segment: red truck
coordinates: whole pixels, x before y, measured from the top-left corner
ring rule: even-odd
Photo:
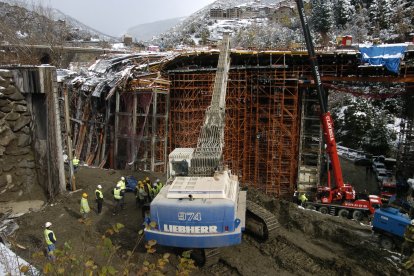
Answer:
[[[397,184],[396,186],[396,181],[394,177],[390,177],[388,178],[384,178],[380,184],[379,183],[380,195],[382,202],[388,202],[391,197],[392,196],[396,194]]]
[[[318,62],[315,53],[311,35],[307,19],[305,17],[304,6],[302,0],[296,0],[309,57],[313,77],[318,94],[318,98],[321,112],[321,120],[324,138],[326,145],[326,151],[331,161],[333,174],[336,186],[332,188],[328,171],[328,185],[323,187],[318,187],[316,195],[313,201],[307,202],[305,206],[312,209],[317,209],[320,211],[348,218],[351,214],[354,219],[361,219],[365,215],[373,214],[376,208],[380,208],[381,202],[380,197],[375,195],[357,195],[353,187],[349,184],[344,183],[339,159],[337,149],[334,133],[333,121],[330,112],[328,111],[327,96],[323,87],[318,67]]]

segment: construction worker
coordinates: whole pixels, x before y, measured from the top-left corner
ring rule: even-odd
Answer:
[[[52,224],[51,222],[47,222],[45,223],[44,238],[47,245],[47,258],[54,261],[55,259],[54,253],[53,252],[55,249],[56,237],[54,233],[50,228],[51,228]]]
[[[154,197],[154,191],[151,184],[149,184],[151,183],[146,181],[146,186],[148,191],[148,195],[149,201],[153,201],[152,200]]]
[[[136,201],[137,207],[138,207],[146,202],[147,202],[148,198],[148,194],[145,189],[143,184],[142,181],[139,181],[137,187]]]
[[[80,207],[80,212],[84,220],[85,219],[86,219],[90,210],[90,209],[87,198],[88,197],[87,193],[83,193],[82,195]]]
[[[301,195],[299,197],[300,203],[301,201],[301,206],[304,207],[306,202],[308,201],[308,198],[307,198],[305,193],[301,193]]]
[[[157,194],[160,192],[163,186],[163,183],[158,179],[156,180],[157,186]]]
[[[293,196],[293,201],[294,203],[299,205],[299,203],[298,194],[299,194],[297,190],[295,190]]]
[[[145,180],[143,180],[142,185],[143,185],[146,196],[144,198],[145,203],[149,203],[151,201],[150,196],[150,191],[148,186]]]
[[[121,184],[119,182],[113,190],[113,193],[115,202],[115,206],[114,208],[113,215],[116,215],[120,209],[121,208],[122,200],[124,196],[124,192],[121,188]]]
[[[140,203],[139,195],[139,191],[140,183],[142,183],[142,181],[138,181],[134,191],[136,199],[136,207],[139,207]]]
[[[124,195],[126,190],[126,185],[125,178],[123,175],[117,183],[118,184],[120,184],[121,189],[123,192]],[[121,208],[124,209],[125,209],[125,196],[123,196],[120,203],[121,204]]]
[[[78,169],[80,160],[75,156],[77,155],[75,155],[72,160],[72,164],[74,168],[74,173],[76,173]]]
[[[97,204],[97,213],[100,214],[102,210],[103,199],[102,186],[100,185],[98,185],[96,190],[95,191],[96,200]]]
[[[405,240],[402,245],[402,255],[406,256],[410,256],[413,253],[414,249],[414,218],[412,221],[411,219],[411,224],[407,225],[404,234],[404,238]]]
[[[153,198],[155,198],[158,193],[158,186],[157,182],[155,182],[153,183],[152,184]]]
[[[116,183],[121,185],[121,189],[124,190],[126,189],[126,185],[125,178],[123,175],[118,182],[119,183]]]

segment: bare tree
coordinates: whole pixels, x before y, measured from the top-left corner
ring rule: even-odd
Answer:
[[[31,64],[50,63],[59,66],[62,61],[63,46],[69,35],[69,28],[64,20],[55,20],[54,17],[53,9],[40,3],[29,3],[25,1],[17,1],[11,4],[0,2],[0,5],[4,5],[1,10],[5,13],[0,19],[0,32],[3,43],[9,45],[10,54],[14,54],[17,58],[19,63]],[[33,47],[36,45],[41,45],[44,47]]]

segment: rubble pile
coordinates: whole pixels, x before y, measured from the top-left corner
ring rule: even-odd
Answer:
[[[14,85],[11,71],[5,70],[0,70],[0,196],[7,191],[22,193],[23,184],[36,182],[35,177],[35,160],[31,145],[32,141],[31,130],[32,119],[24,97]]]

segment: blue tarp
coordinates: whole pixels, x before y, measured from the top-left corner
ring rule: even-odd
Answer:
[[[381,65],[386,67],[390,71],[395,73],[399,73],[399,68],[400,62],[403,57],[406,50],[407,46],[406,44],[386,44],[382,45],[359,45],[359,50],[361,53],[362,62],[371,64],[369,65],[379,66]]]
[[[126,179],[126,191],[134,192],[136,188],[138,182],[137,179],[133,176],[127,176]]]

